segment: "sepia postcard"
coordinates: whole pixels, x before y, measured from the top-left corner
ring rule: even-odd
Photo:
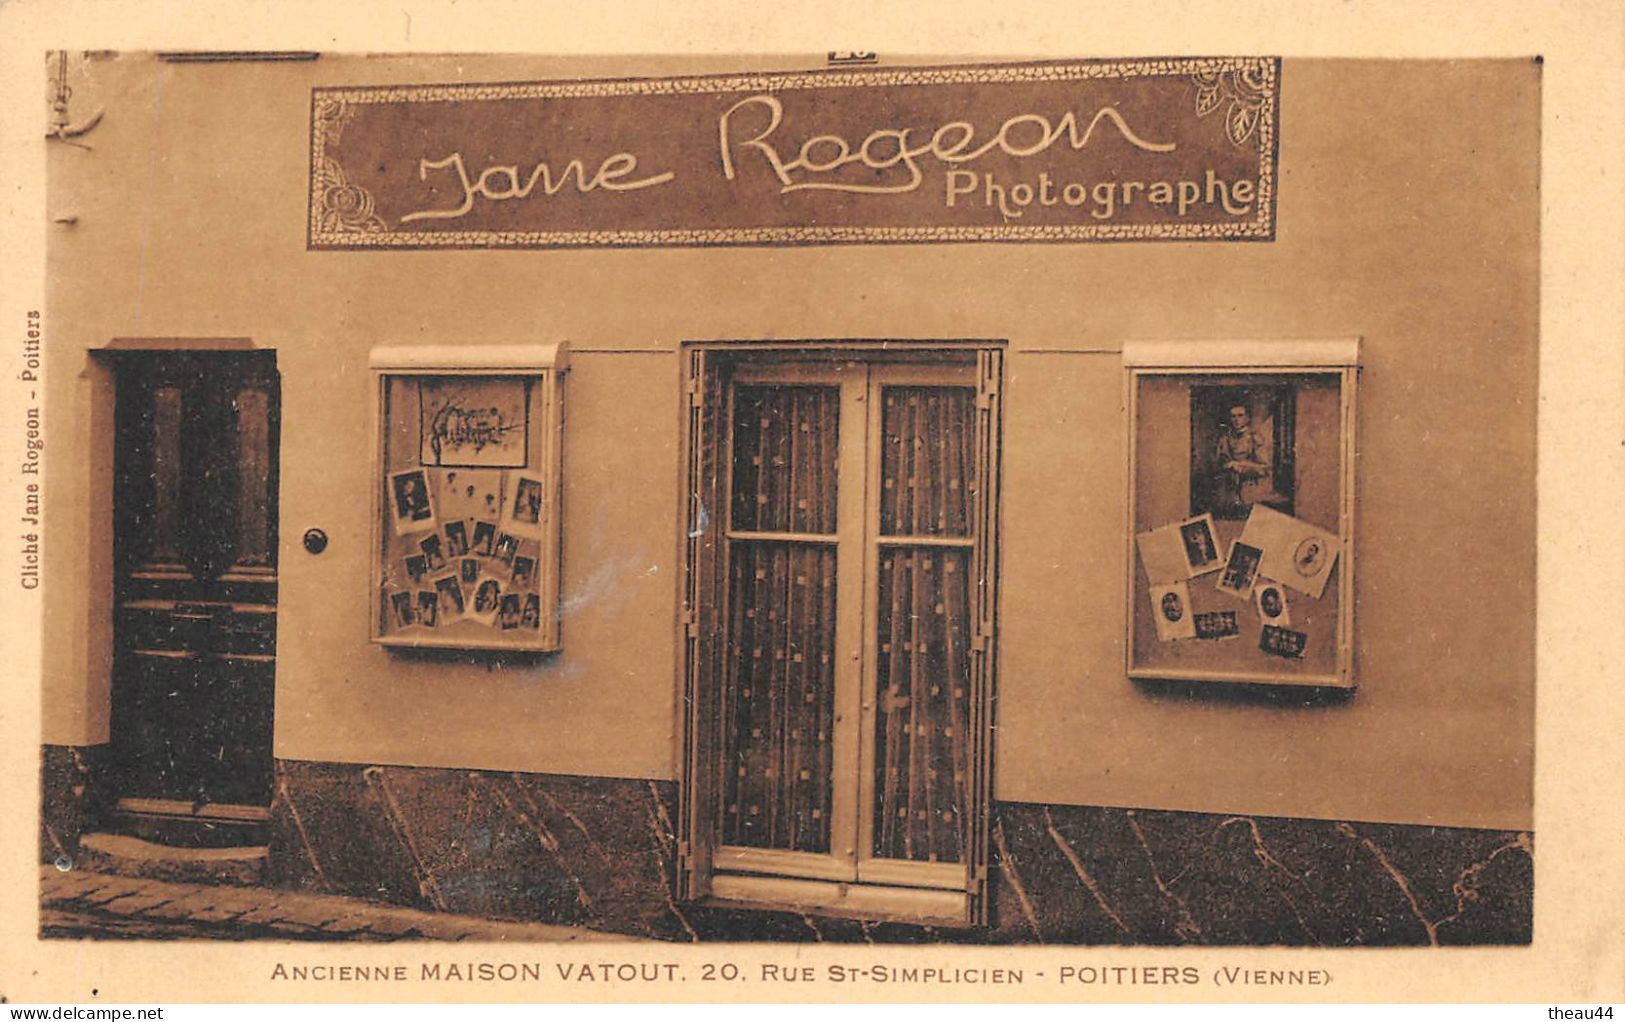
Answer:
[[[3,7],[7,274],[0,472],[16,535],[1,563],[14,701],[3,721],[8,818],[0,999],[18,1003],[393,1001],[1604,1002],[1622,1000],[1619,640],[1620,563],[1607,510],[1621,495],[1619,12],[1304,4],[1291,31],[1263,3],[1219,11],[1169,1],[1131,17],[1029,4],[1030,29],[971,4],[942,19],[823,17],[748,31],[761,12],[726,2],[632,17],[543,5],[518,26],[496,5],[150,7],[19,0]]]

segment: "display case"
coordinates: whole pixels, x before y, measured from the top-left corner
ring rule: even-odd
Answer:
[[[377,426],[373,511],[374,545],[371,616],[373,641],[392,647],[553,651],[561,648],[559,609],[561,445],[564,418],[562,382],[568,368],[566,344],[530,346],[390,347],[373,349],[369,362],[376,380]]]
[[[1355,683],[1353,633],[1355,407],[1359,369],[1357,340],[1301,342],[1144,342],[1125,345],[1128,470],[1127,673],[1132,678],[1353,688]]]

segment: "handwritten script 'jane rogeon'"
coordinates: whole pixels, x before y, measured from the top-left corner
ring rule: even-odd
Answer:
[[[730,181],[737,178],[736,150],[758,152],[777,178],[782,193],[816,189],[865,194],[897,194],[916,190],[925,180],[918,161],[927,155],[945,164],[970,164],[994,150],[1015,158],[1039,155],[1064,137],[1073,150],[1083,150],[1102,121],[1108,123],[1130,144],[1147,152],[1171,152],[1177,143],[1147,141],[1135,132],[1115,107],[1101,107],[1081,131],[1076,112],[1064,112],[1054,123],[1039,113],[1025,113],[1007,118],[994,134],[979,144],[975,126],[965,121],[950,121],[928,133],[917,133],[924,142],[911,142],[912,131],[883,128],[871,131],[855,149],[845,137],[826,133],[805,139],[793,159],[786,160],[770,137],[782,126],[783,104],[772,95],[755,95],[737,102],[721,116],[717,132],[723,177]],[[577,191],[633,191],[671,182],[677,176],[671,171],[624,181],[639,168],[638,156],[622,151],[605,158],[589,177],[582,159],[570,159],[556,175],[546,162],[537,162],[527,176],[518,165],[492,165],[471,179],[461,151],[438,160],[419,159],[419,179],[427,180],[430,171],[452,169],[462,190],[462,203],[454,208],[411,212],[400,217],[402,224],[418,220],[459,218],[473,210],[476,197],[494,201],[530,198],[539,183],[545,196],[561,191],[573,176]],[[819,180],[816,175],[835,173],[854,163],[881,173],[903,167],[907,179],[883,184]],[[749,137],[737,136],[736,115],[759,107],[769,115],[766,124]]]

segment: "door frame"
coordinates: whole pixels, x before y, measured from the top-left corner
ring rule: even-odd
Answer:
[[[999,499],[1004,341],[890,341],[694,342],[683,345],[680,366],[685,422],[680,432],[682,465],[678,506],[685,509],[680,538],[676,629],[683,654],[677,658],[679,712],[682,719],[676,893],[680,899],[747,907],[784,909],[955,926],[987,925],[990,914],[988,877],[994,701],[998,660]],[[930,375],[927,366],[945,367],[944,382],[977,387],[975,437],[977,474],[983,482],[974,505],[971,610],[971,697],[967,715],[974,735],[967,779],[966,861],[946,867],[956,875],[948,879],[941,865],[856,857],[868,866],[859,881],[833,869],[828,877],[730,874],[725,867],[741,863],[737,850],[719,848],[720,670],[726,647],[726,626],[713,611],[726,585],[726,532],[730,522],[730,386],[736,373],[781,379],[801,372],[809,382],[836,377],[844,363],[862,363],[866,377],[863,439],[873,433],[877,412],[868,394],[884,384],[891,364],[913,365],[911,376]],[[838,534],[856,528],[866,553],[859,580],[836,582],[846,604],[837,614],[842,622],[855,613],[862,624],[855,644],[864,671],[856,692],[859,700],[874,684],[875,658],[862,645],[873,639],[873,623],[862,604],[874,572],[868,547],[880,547],[879,535],[869,535],[864,493],[841,493]],[[763,868],[787,855],[816,875],[815,854],[753,850],[744,858]],[[873,702],[860,711],[856,737],[873,749]],[[851,626],[837,638],[838,655],[852,655]],[[861,841],[873,837],[860,805],[857,823]],[[879,472],[879,457],[871,457],[864,468],[871,477]],[[843,458],[851,431],[841,430]],[[856,602],[846,596],[850,587],[858,589]],[[850,413],[843,391],[842,418]]]

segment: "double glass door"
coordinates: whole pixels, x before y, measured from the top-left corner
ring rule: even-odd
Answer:
[[[768,877],[965,892],[975,830],[971,806],[982,716],[973,699],[973,645],[977,640],[975,604],[978,366],[855,363],[738,366],[720,392],[727,404],[717,468],[725,477],[725,563],[721,566],[716,760],[714,866],[717,876]]]

